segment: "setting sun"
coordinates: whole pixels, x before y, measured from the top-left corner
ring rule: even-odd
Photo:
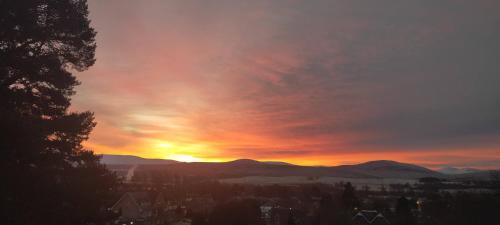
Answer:
[[[194,157],[190,155],[182,155],[174,154],[172,155],[167,155],[166,159],[170,159],[182,162],[195,162],[202,161],[201,159]]]

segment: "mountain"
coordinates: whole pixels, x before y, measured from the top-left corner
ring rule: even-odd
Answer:
[[[238,165],[258,165],[262,163],[262,162],[256,160],[250,159],[239,159],[235,160],[226,162],[221,162],[225,164]]]
[[[114,155],[104,154],[103,156],[102,154],[101,162],[104,164],[110,165],[127,164],[137,164],[142,165],[146,164],[153,165],[151,164],[158,165],[163,165],[167,164],[178,163],[178,162],[174,160],[160,159],[149,159],[136,156],[128,155]]]
[[[481,172],[481,170],[472,168],[464,168],[448,167],[444,167],[438,170],[438,172],[445,174],[453,175],[460,174],[467,174],[472,173]]]
[[[378,160],[376,161],[371,161],[355,165],[339,166],[345,168],[347,168],[368,175],[376,177],[391,178],[411,178],[434,177],[444,177],[444,175],[440,173],[421,166],[393,161],[385,160]]]
[[[483,181],[488,180],[494,180],[499,181],[500,179],[500,170],[483,170],[485,171],[472,172],[468,173],[458,174],[451,175],[452,179],[461,180],[479,180]]]
[[[225,163],[243,165],[260,165],[264,164],[271,165],[279,165],[286,166],[284,165],[290,166],[294,166],[294,165],[289,163],[278,161],[259,161],[251,159],[238,159],[236,160],[231,161],[227,162],[223,162]]]
[[[224,177],[225,178],[234,177],[257,176],[279,177],[284,176],[300,176],[323,177],[367,178],[392,178],[415,179],[425,177],[445,177],[441,173],[419,166],[391,161],[375,161],[354,165],[333,166],[329,167],[325,166],[302,166],[287,164],[276,164],[244,159],[221,163],[206,163],[202,162],[192,163],[180,163],[167,165],[168,170],[190,175],[199,176]]]
[[[135,156],[125,155],[103,155],[102,162],[109,165],[140,165],[138,169],[149,170],[161,170],[165,169],[174,173],[196,176],[203,176],[224,178],[233,177],[258,176],[267,176],[271,177],[292,176],[331,177],[358,178],[394,178],[415,179],[425,177],[446,177],[443,174],[417,165],[385,160],[371,161],[364,163],[352,165],[330,166],[301,166],[290,164],[283,162],[273,162],[259,161],[251,159],[242,159],[226,162],[196,162],[188,163],[171,160],[157,159],[148,159]]]
[[[263,161],[263,163],[271,165],[286,165],[293,166],[294,164],[289,163],[285,162],[277,161]]]

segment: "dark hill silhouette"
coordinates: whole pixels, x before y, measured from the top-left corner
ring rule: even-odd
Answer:
[[[232,177],[257,176],[312,176],[316,177],[321,176],[359,178],[410,178],[433,177],[445,177],[441,173],[416,165],[385,160],[373,161],[354,165],[328,166],[301,166],[280,162],[265,162],[249,159],[242,159],[226,162],[196,162],[188,163],[171,160],[153,159],[149,159],[133,156],[104,155],[102,161],[106,164],[139,164],[141,169],[150,170],[166,169],[172,172],[186,175],[219,177],[223,178]]]
[[[379,160],[375,161],[371,161],[355,165],[351,165],[339,166],[344,168],[353,170],[358,172],[376,177],[404,178],[409,178],[432,177],[441,177],[444,175],[440,173],[421,166],[393,161],[385,160]]]
[[[478,171],[466,173],[458,174],[454,174],[450,176],[454,179],[461,180],[483,180],[481,181],[496,180],[496,181],[500,180],[500,170],[486,170],[482,171]]]
[[[256,160],[250,159],[239,159],[231,161],[227,162],[223,162],[227,164],[238,165],[252,165],[261,164],[262,162]]]
[[[464,168],[448,167],[444,167],[438,170],[436,170],[444,174],[456,175],[461,174],[466,174],[473,173],[482,172],[481,170],[473,168]]]
[[[227,162],[223,162],[226,163],[236,165],[253,165],[258,164],[263,165],[261,164],[274,165],[285,165],[294,166],[294,165],[289,163],[277,161],[259,161],[251,159],[239,159],[231,161]]]
[[[101,160],[102,164],[115,165],[130,165],[137,164],[141,165],[150,164],[158,165],[167,164],[177,163],[179,162],[174,160],[160,159],[149,159],[131,155],[117,155],[103,154]]]

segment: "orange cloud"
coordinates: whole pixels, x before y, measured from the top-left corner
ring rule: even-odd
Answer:
[[[472,15],[466,19],[456,13],[438,9],[429,1],[419,4],[409,1],[381,9],[376,2],[359,5],[355,2],[333,1],[292,1],[287,4],[264,1],[240,2],[218,0],[210,4],[196,1],[90,1],[90,16],[98,34],[97,62],[91,69],[78,76],[82,83],[74,100],[74,109],[95,111],[98,124],[86,146],[100,153],[130,154],[148,157],[186,160],[219,161],[241,158],[252,158],[264,160],[281,160],[303,165],[334,165],[380,159],[400,160],[435,167],[443,165],[498,167],[500,160],[489,155],[500,153],[500,131],[498,95],[498,53],[492,46],[497,46],[499,17],[496,12],[498,5],[482,0],[477,3],[461,3],[454,6]],[[455,4],[451,0],[439,7]]]

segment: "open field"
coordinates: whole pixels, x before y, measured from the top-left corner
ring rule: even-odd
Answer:
[[[381,186],[386,186],[386,187],[390,184],[414,184],[419,181],[415,179],[406,179],[384,178],[353,178],[331,177],[317,177],[293,176],[274,177],[262,176],[248,176],[246,177],[236,178],[220,179],[219,181],[224,183],[243,184],[269,185],[278,184],[299,184],[316,183],[333,184],[343,182],[351,182],[355,187],[360,188],[366,186],[373,190],[380,190]]]

